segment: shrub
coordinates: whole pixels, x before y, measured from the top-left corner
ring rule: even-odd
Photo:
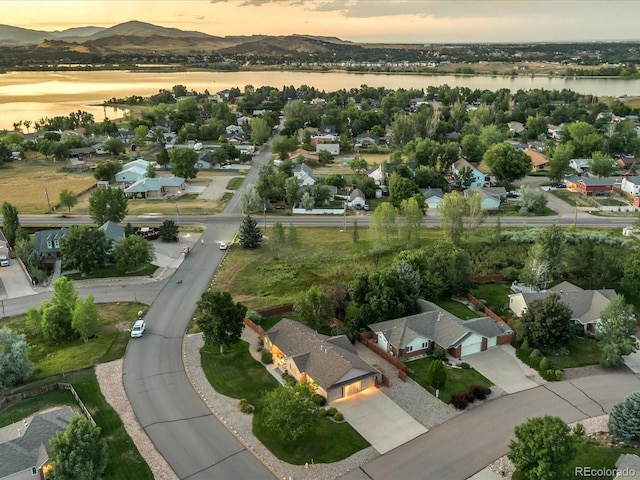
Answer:
[[[239,400],[238,405],[238,409],[243,413],[249,414],[253,412],[254,411],[254,407],[250,404],[249,404],[247,400],[243,398]]]
[[[471,394],[477,399],[480,400],[484,400],[491,393],[491,389],[490,388],[483,385],[479,385],[477,384],[471,386],[468,391]]]
[[[528,339],[526,338],[524,338],[520,346],[521,349],[523,350],[527,350],[531,347],[529,347]]]
[[[471,368],[469,364],[465,362],[461,362],[457,364],[458,367],[464,369],[469,369]]]
[[[327,417],[328,416],[335,416],[338,412],[336,408],[334,407],[332,407],[326,410]]]
[[[264,349],[264,347],[260,345],[259,344],[256,348],[257,353],[258,352],[262,352]]]
[[[466,397],[466,394],[452,394],[450,400],[452,405],[458,410],[462,410],[466,408],[468,404],[468,401]]]
[[[282,377],[286,385],[293,386],[297,383],[295,378],[293,377],[285,370],[282,374]]]
[[[550,366],[550,363],[547,357],[542,357],[541,361],[540,359],[539,368],[542,372],[543,371],[549,370]]]
[[[336,412],[333,416],[334,420],[340,422],[342,422],[344,419],[343,414],[339,413],[341,412]]]
[[[261,356],[261,360],[263,364],[268,364],[272,363],[273,360],[271,352],[269,352],[265,350],[266,351],[263,351]]]
[[[433,352],[432,356],[436,359],[443,361],[446,359],[446,352],[444,348],[440,347],[436,347]]]
[[[246,313],[246,318],[248,318],[252,321],[257,325],[260,325],[263,318],[261,314],[260,315],[257,311],[251,310]]]
[[[536,363],[535,360],[541,357],[543,357],[542,356],[541,352],[537,349],[535,349],[530,353],[529,357],[532,361],[533,359],[535,364]]]
[[[331,416],[328,409],[320,409],[319,414],[324,417]]]
[[[475,309],[480,312],[484,312],[484,311],[486,307],[484,303],[483,302],[479,302],[479,303],[475,305]]]
[[[326,403],[326,399],[322,395],[316,393],[312,394],[311,399],[313,403],[320,407],[324,406]]]
[[[469,404],[474,402],[476,399],[476,398],[472,392],[468,391],[464,393],[464,395],[466,400]]]
[[[582,440],[584,437],[586,433],[585,426],[581,423],[577,423],[573,428],[573,434],[577,439]]]

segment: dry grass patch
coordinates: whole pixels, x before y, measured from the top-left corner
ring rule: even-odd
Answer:
[[[0,169],[0,189],[3,201],[7,201],[16,207],[21,214],[42,214],[48,212],[47,193],[52,206],[58,205],[60,190],[67,189],[77,194],[95,185],[96,181],[90,174],[63,173],[56,170],[61,166],[52,162],[33,162],[27,166],[19,162],[14,162]]]

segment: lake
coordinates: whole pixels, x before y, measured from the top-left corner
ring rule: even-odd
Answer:
[[[99,106],[104,101],[114,97],[125,97],[133,95],[148,96],[178,84],[185,85],[188,89],[202,92],[206,89],[211,93],[234,87],[242,89],[249,84],[255,87],[268,85],[279,89],[286,85],[300,86],[307,85],[326,91],[355,88],[364,85],[394,89],[403,88],[423,88],[444,85],[493,90],[507,88],[512,90],[541,88],[549,90],[569,89],[584,94],[593,94],[599,96],[640,96],[640,80],[612,78],[573,78],[532,76],[477,76],[359,73],[331,72],[247,71],[239,72],[157,72],[91,71],[53,72],[13,72],[0,75],[0,128],[13,129],[13,123],[22,120],[36,121],[44,117],[65,116],[74,111],[83,110],[92,113],[98,121],[122,116],[122,111]]]

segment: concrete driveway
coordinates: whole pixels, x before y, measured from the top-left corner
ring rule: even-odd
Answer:
[[[10,266],[0,268],[0,299],[5,299],[16,298],[37,293],[32,287],[29,280],[16,259],[10,259]]]
[[[635,374],[640,374],[640,350],[635,352],[634,352],[627,356],[623,357],[624,364]],[[640,328],[636,328],[636,341],[640,344]]]
[[[467,363],[497,386],[509,394],[539,386],[536,382],[531,379],[536,372],[525,365],[523,365],[510,353],[505,350],[508,348],[514,348],[506,344],[505,346],[495,347],[483,352],[463,357],[462,361]],[[523,368],[529,370],[527,373]]]
[[[339,410],[352,427],[362,435],[379,453],[383,454],[427,432],[426,428],[407,413],[382,392],[374,388],[370,388],[356,395],[334,401],[330,404]]]

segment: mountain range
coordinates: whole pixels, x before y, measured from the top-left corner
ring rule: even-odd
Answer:
[[[167,53],[186,53],[196,51],[216,51],[221,54],[254,54],[281,55],[307,53],[325,53],[338,46],[352,46],[357,48],[357,44],[330,37],[317,37],[305,35],[271,36],[264,35],[219,37],[195,31],[187,31],[159,26],[139,21],[131,21],[107,28],[92,26],[80,27],[59,31],[44,31],[28,29],[5,25],[0,25],[0,47],[13,47],[36,46],[40,49],[50,48],[101,55],[116,53],[142,53],[146,52]]]

